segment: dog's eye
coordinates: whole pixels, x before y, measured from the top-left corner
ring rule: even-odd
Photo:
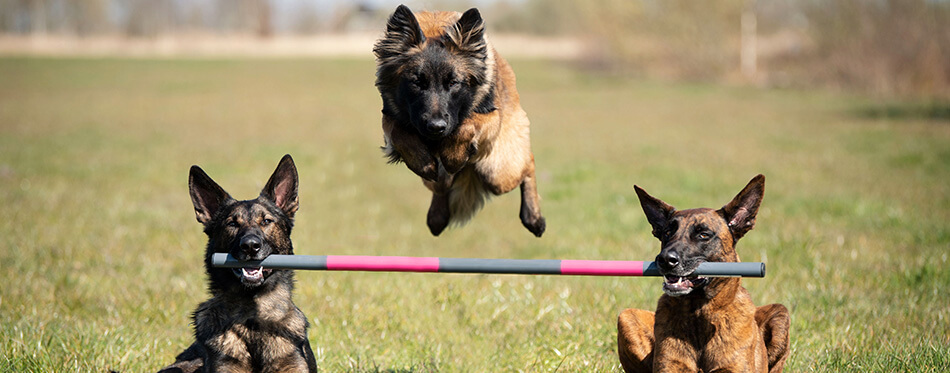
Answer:
[[[271,224],[275,221],[269,218],[264,218],[262,223],[266,226]]]
[[[226,225],[229,227],[235,228],[239,226],[239,224],[234,220],[230,220],[232,221],[228,221]]]
[[[699,232],[697,235],[697,239],[705,241],[711,239],[712,237],[712,235],[708,232]]]
[[[461,81],[459,80],[451,80],[449,84],[449,88],[457,88],[461,85]]]

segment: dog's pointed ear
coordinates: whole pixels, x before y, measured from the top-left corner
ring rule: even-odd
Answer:
[[[635,185],[634,188],[637,194],[643,210],[647,218],[653,229],[652,234],[659,239],[661,239],[670,219],[675,211],[674,207],[656,198],[651,196],[643,189]]]
[[[452,28],[449,29],[447,34],[451,42],[463,52],[476,53],[487,53],[487,44],[484,37],[485,31],[485,24],[479,12],[476,8],[471,8],[464,13]]]
[[[261,196],[275,203],[288,217],[293,218],[299,206],[298,195],[298,175],[295,165],[291,156],[288,154],[283,156],[274,172],[261,192]]]
[[[189,177],[189,191],[193,204],[197,221],[206,225],[212,220],[214,216],[220,208],[232,200],[231,196],[205,173],[200,167],[193,165],[190,170]]]
[[[760,174],[753,178],[741,192],[735,196],[733,200],[719,210],[720,215],[726,220],[735,241],[739,239],[746,233],[753,228],[758,210],[764,196],[765,180],[764,175]]]
[[[404,5],[399,5],[389,19],[387,25],[387,30],[385,36],[378,41],[374,48],[374,52],[377,58],[384,61],[403,54],[410,48],[422,44],[426,39],[415,16],[409,8]]]

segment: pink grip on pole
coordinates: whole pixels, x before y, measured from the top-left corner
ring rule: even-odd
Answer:
[[[643,261],[609,261],[587,260],[561,260],[561,273],[565,275],[587,275],[610,276],[643,276]]]
[[[332,256],[327,256],[327,270],[352,271],[383,271],[406,272],[438,272],[439,266],[439,258],[435,257],[410,257],[388,256]]]

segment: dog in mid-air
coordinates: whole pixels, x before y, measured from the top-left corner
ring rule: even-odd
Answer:
[[[678,211],[666,203],[649,195],[641,188],[635,187],[642,207],[652,228],[652,234],[661,241],[661,250],[655,260],[664,279],[663,290],[655,312],[629,308],[620,314],[618,322],[618,351],[622,368],[628,372],[781,372],[789,352],[790,313],[782,304],[755,307],[748,292],[741,286],[739,278],[703,278],[693,273],[699,264],[705,262],[739,262],[735,248],[736,242],[753,227],[764,192],[764,176],[758,175],[728,204],[717,210],[703,208]]]
[[[237,268],[217,268],[212,266],[212,254],[227,253],[241,261],[261,260],[272,254],[289,255],[294,253],[290,237],[294,215],[298,208],[298,176],[292,157],[285,155],[258,197],[250,200],[236,201],[198,166],[192,166],[189,177],[189,188],[197,219],[203,226],[208,239],[205,255],[205,265],[209,280],[210,299],[200,304],[194,314],[195,342],[177,357],[176,362],[159,372],[317,372],[316,362],[307,337],[308,320],[292,300],[294,282],[292,270],[263,269],[259,267]]]
[[[391,163],[402,162],[422,179],[433,195],[427,216],[427,224],[432,234],[438,236],[450,223],[462,224],[471,218],[489,196],[507,193],[517,187],[521,189],[520,219],[525,227],[539,238],[545,230],[546,222],[540,211],[540,198],[537,192],[534,159],[530,148],[529,121],[520,104],[513,71],[509,65],[493,48],[485,36],[485,25],[478,10],[473,8],[462,14],[455,12],[414,12],[400,4],[388,21],[386,33],[373,47],[377,63],[376,84],[383,101],[382,122],[385,143],[383,148]]]

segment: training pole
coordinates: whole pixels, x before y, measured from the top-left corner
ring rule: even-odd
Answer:
[[[435,273],[471,273],[494,274],[607,276],[661,276],[655,262],[643,261],[566,260],[448,258],[430,257],[381,256],[301,255],[271,255],[261,261],[240,261],[225,253],[215,253],[212,257],[212,266],[229,268],[258,267],[277,269],[343,271],[406,272]],[[760,262],[704,262],[694,271],[694,275],[710,277],[765,277],[765,264]]]

